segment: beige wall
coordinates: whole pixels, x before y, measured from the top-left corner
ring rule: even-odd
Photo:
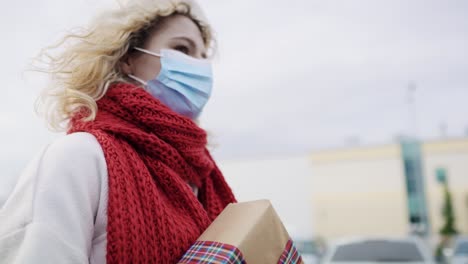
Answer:
[[[311,155],[311,161],[313,173],[311,184],[314,229],[316,233],[331,239],[340,237],[357,236],[395,236],[407,234],[409,230],[408,219],[406,187],[400,147],[397,143],[392,145],[364,148],[358,148],[316,152]],[[441,211],[443,200],[442,188],[437,182],[435,176],[435,169],[442,166],[447,169],[450,187],[452,192],[458,229],[463,233],[468,233],[468,139],[437,141],[424,143],[422,147],[423,157],[423,165],[430,224],[435,235],[442,225]]]
[[[441,214],[441,210],[443,203],[443,194],[441,186],[436,182],[435,172],[438,167],[445,167],[447,171],[450,190],[452,191],[456,220],[456,225],[459,230],[464,233],[468,233],[468,139],[430,142],[423,144],[424,166],[424,174],[426,177],[426,186],[429,208],[429,212],[431,224],[434,233],[437,233],[440,228],[443,224],[443,220]]]
[[[400,157],[400,149],[398,145],[391,145],[377,148],[363,148],[320,152],[312,155],[312,201],[314,208],[314,229],[316,233],[330,239],[352,236],[382,236],[403,235],[408,233],[407,218],[406,195],[402,164]]]

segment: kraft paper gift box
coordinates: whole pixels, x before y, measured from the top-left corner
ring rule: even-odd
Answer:
[[[189,249],[178,264],[210,263],[223,264],[236,264],[240,263],[255,264],[274,264],[278,263],[285,264],[290,264],[303,263],[301,258],[280,219],[268,199],[258,201],[230,204],[224,210],[198,239],[196,243]]]

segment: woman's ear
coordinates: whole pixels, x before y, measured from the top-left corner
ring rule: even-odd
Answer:
[[[121,59],[119,63],[119,66],[122,73],[126,75],[131,74],[133,74],[132,66],[132,62],[131,58],[129,54],[125,54]]]

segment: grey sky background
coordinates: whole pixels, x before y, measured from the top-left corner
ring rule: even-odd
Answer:
[[[207,110],[206,116],[208,125],[213,127],[220,137],[221,148],[228,149],[232,155],[240,156],[249,155],[257,151],[269,155],[284,155],[295,152],[306,152],[311,149],[342,146],[346,138],[359,137],[363,144],[377,144],[392,141],[396,134],[409,134],[412,127],[407,104],[407,87],[411,80],[417,85],[416,96],[417,134],[423,138],[437,138],[440,134],[439,124],[446,122],[448,136],[462,136],[468,123],[466,98],[468,94],[468,17],[468,3],[463,1],[250,1],[217,2],[218,7],[208,5],[208,13],[219,30],[221,44],[217,94]],[[230,28],[224,29],[221,25],[230,23]]]
[[[246,159],[303,154],[315,149],[344,146],[350,142],[364,144],[378,144],[390,142],[398,135],[410,133],[414,126],[420,138],[433,139],[441,136],[440,123],[446,123],[448,137],[460,137],[468,133],[468,2],[460,0],[437,1],[433,0],[403,0],[381,1],[369,0],[339,1],[293,0],[287,1],[265,0],[200,0],[217,33],[220,53],[215,61],[215,90],[202,119],[202,125],[209,131],[216,146],[214,153],[220,159]],[[71,27],[84,25],[100,10],[113,5],[111,0],[20,0],[7,2],[0,10],[0,30],[3,40],[0,45],[0,70],[3,81],[3,94],[0,98],[0,167],[4,173],[15,173],[38,151],[57,136],[49,132],[33,112],[34,99],[45,84],[45,78],[39,74],[24,72],[31,58],[38,54],[41,48],[56,41]],[[407,104],[407,87],[411,81],[416,85],[415,104],[417,126],[412,125]]]

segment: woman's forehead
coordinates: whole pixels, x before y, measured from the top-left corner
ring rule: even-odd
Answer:
[[[160,37],[169,38],[189,38],[195,42],[198,45],[204,46],[204,43],[201,30],[195,22],[190,18],[184,15],[173,15],[162,20],[160,25],[150,34],[151,38],[156,38]]]

